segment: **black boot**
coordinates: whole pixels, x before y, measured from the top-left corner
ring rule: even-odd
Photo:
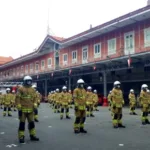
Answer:
[[[78,130],[74,130],[74,132],[75,134],[79,134],[81,132]]]
[[[114,125],[113,128],[117,129],[118,127],[118,125]]]
[[[37,136],[30,135],[30,140],[33,141],[39,141],[39,138],[35,137]]]
[[[90,114],[90,117],[96,117],[92,114]]]
[[[72,119],[68,116],[66,116],[66,119]]]
[[[61,121],[63,118],[63,116],[60,116]]]
[[[20,143],[25,143],[25,140],[23,135],[19,140]]]
[[[142,125],[146,125],[146,121],[145,123],[143,120]]]
[[[137,115],[134,111],[133,114],[133,115]]]
[[[86,129],[85,131],[84,128],[80,128],[80,132],[83,133],[87,133]]]
[[[59,109],[58,111],[57,109],[57,113],[60,113]]]
[[[125,128],[125,126],[121,124],[118,124],[118,127],[121,128]]]
[[[149,120],[147,118],[145,121],[146,124],[150,124]]]
[[[39,122],[39,120],[38,119],[34,119],[35,122]]]
[[[10,117],[13,115],[9,114],[7,115]]]

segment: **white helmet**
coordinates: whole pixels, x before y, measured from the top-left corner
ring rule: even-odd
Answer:
[[[144,84],[140,87],[143,88],[148,88],[148,85],[146,84]]]
[[[29,76],[25,76],[23,80],[25,81],[26,80],[31,80],[33,79]]]
[[[92,88],[93,87],[89,86],[88,85],[87,90],[91,90]]]
[[[51,91],[51,95],[52,94],[55,92]]]
[[[108,92],[111,93],[112,93],[112,91]]]
[[[10,91],[10,88],[7,88],[6,91]]]
[[[32,88],[37,88],[37,86],[36,85],[32,85]]]
[[[69,90],[69,93],[71,93],[71,90]]]
[[[57,92],[55,91],[54,89],[53,93]]]
[[[148,89],[147,88],[147,92],[150,93],[150,90]]]
[[[77,84],[84,84],[85,83],[83,79],[79,79],[77,82]]]
[[[118,85],[122,83],[118,82],[120,81],[116,81],[115,80],[114,85]]]
[[[68,88],[65,86],[63,86],[62,89],[65,90]]]
[[[132,89],[129,90],[131,91],[129,92],[134,93],[134,90]]]
[[[56,92],[59,92],[59,89],[57,87]]]
[[[15,93],[15,90],[12,90],[12,93]]]
[[[95,93],[97,93],[97,90],[92,91]]]

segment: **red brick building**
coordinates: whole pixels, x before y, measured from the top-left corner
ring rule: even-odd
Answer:
[[[44,40],[38,49],[34,52],[4,64],[0,66],[0,81],[21,81],[24,75],[31,75],[43,92],[45,91],[45,96],[51,90],[52,90],[65,84],[67,84],[71,90],[76,86],[76,80],[79,78],[83,78],[87,84],[87,85],[91,85],[106,96],[108,92],[106,92],[112,88],[112,83],[116,80],[121,81],[126,94],[129,90],[129,88],[134,88],[138,92],[140,91],[140,87],[143,82],[149,83],[150,79],[149,73],[146,72],[149,71],[150,59],[150,5],[129,13],[125,15],[95,27],[76,35],[66,39],[57,37],[50,36],[48,35]],[[128,59],[132,60],[130,61],[130,66],[128,63]],[[128,82],[133,83],[129,86]]]

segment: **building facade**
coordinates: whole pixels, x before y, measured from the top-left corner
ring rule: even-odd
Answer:
[[[76,80],[79,78],[83,78],[87,84],[87,85],[91,85],[106,96],[108,92],[112,87],[112,83],[116,80],[120,80],[123,84],[125,89],[128,89],[125,92],[129,91],[127,83],[132,83],[133,82],[135,86],[131,86],[139,91],[139,87],[142,82],[148,82],[150,81],[148,72],[150,63],[149,57],[150,53],[150,7],[149,5],[145,7],[137,10],[115,19],[76,35],[66,39],[61,38],[47,35],[47,36],[42,43],[38,49],[32,53],[21,57],[10,62],[4,64],[0,66],[0,81],[21,81],[24,75],[31,75],[42,91],[41,92],[46,95],[51,90],[64,85],[68,85],[68,89],[73,89],[76,85]],[[139,85],[136,85],[138,81]]]

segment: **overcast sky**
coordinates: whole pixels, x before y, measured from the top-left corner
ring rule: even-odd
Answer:
[[[91,23],[93,27],[120,16],[140,8],[146,6],[148,0],[0,0],[0,56],[11,56],[14,58],[20,57],[20,56],[31,52],[41,44],[47,33],[48,17],[48,8],[49,10],[49,24],[51,29],[51,33],[56,36],[65,37],[69,37],[88,29],[89,29]]]

